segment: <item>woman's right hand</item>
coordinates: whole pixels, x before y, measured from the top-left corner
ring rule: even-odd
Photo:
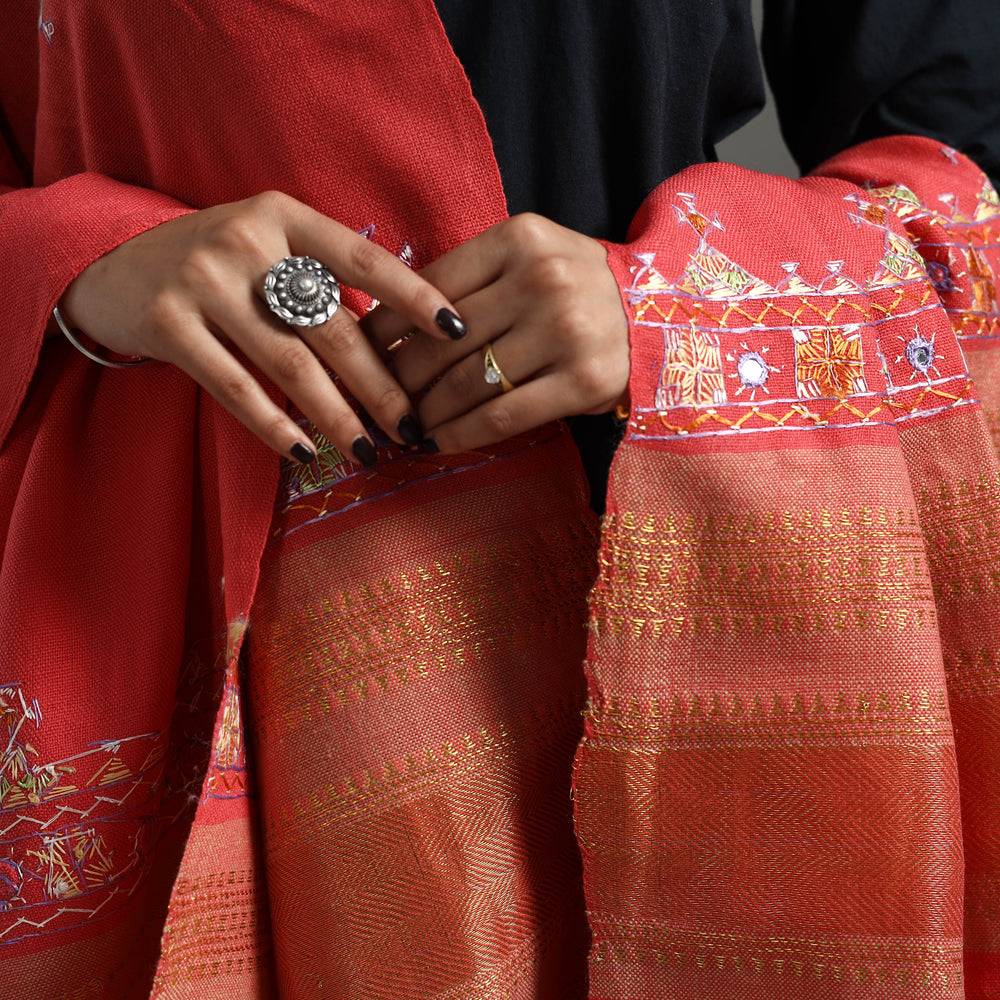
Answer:
[[[235,346],[286,394],[342,453],[370,466],[376,451],[361,423],[323,367],[331,368],[374,420],[399,443],[416,444],[423,435],[407,395],[392,377],[348,310],[341,307],[329,321],[317,327],[288,326],[269,311],[262,298],[264,279],[271,265],[288,256],[311,256],[327,266],[339,280],[381,300],[432,337],[455,340],[466,332],[448,299],[390,252],[284,194],[269,192],[248,199],[187,214],[134,237],[88,266],[67,288],[59,307],[65,321],[108,349],[125,355],[142,355],[174,364],[184,370],[274,450],[306,462],[313,459],[313,444],[299,426],[273,402],[230,347]]]

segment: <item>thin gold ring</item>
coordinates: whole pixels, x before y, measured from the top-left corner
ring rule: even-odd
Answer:
[[[499,385],[504,394],[510,391],[516,387],[504,374],[497,362],[493,353],[493,346],[491,342],[487,342],[483,347],[484,371],[484,380],[491,385]]]

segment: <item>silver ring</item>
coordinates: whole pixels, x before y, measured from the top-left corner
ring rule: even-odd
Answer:
[[[264,282],[264,296],[270,310],[287,324],[295,326],[317,326],[329,320],[336,312],[340,303],[340,287],[332,273],[318,261],[307,257],[288,257],[276,263],[269,269]]]

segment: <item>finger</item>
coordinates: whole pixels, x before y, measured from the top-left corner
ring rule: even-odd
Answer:
[[[384,302],[407,319],[410,328],[417,327],[436,339],[462,339],[467,329],[448,297],[387,250],[297,201],[276,195],[284,206],[286,233],[292,253],[307,255],[322,262],[332,270],[338,280]]]
[[[470,331],[468,337],[458,342],[443,342],[424,337],[414,337],[402,348],[390,356],[390,369],[404,390],[411,395],[423,389],[466,356],[478,354],[482,345],[503,336],[515,323],[518,312],[517,299],[509,281],[502,278],[458,302]]]
[[[183,370],[204,388],[223,406],[267,445],[280,454],[307,463],[316,461],[314,444],[297,424],[273,402],[257,381],[246,369],[204,325],[198,317],[176,317],[173,332],[173,347],[169,361]]]
[[[570,381],[558,372],[528,382],[511,391],[488,400],[458,418],[428,429],[422,448],[428,452],[438,451],[448,454],[476,450],[520,434],[570,413],[574,412],[574,395]]]
[[[319,326],[301,330],[301,337],[315,353],[330,367],[379,427],[383,428],[398,444],[417,445],[423,436],[419,420],[406,393],[384,364],[361,331],[357,323],[348,313],[339,311],[328,322]]]
[[[550,363],[545,350],[546,340],[529,329],[520,329],[504,336],[489,345],[492,352],[493,366],[487,366],[484,346],[461,360],[446,371],[420,402],[418,413],[424,427],[437,427],[496,397],[503,392],[502,383],[486,379],[488,367],[495,373],[497,368],[515,388],[538,373]]]
[[[494,226],[443,255],[419,271],[420,277],[430,282],[453,302],[457,302],[494,283],[504,271],[510,252],[499,226]],[[413,324],[406,315],[392,307],[392,303],[385,299],[382,304],[363,318],[362,327],[378,350],[385,351],[413,329]],[[466,304],[460,306],[467,327],[472,330],[472,321],[466,314]]]
[[[356,414],[343,397],[309,345],[299,336],[300,328],[285,327],[266,313],[265,309],[248,296],[246,303],[232,302],[217,303],[209,317],[247,356],[260,370],[275,382],[341,453],[367,466],[373,464],[376,458],[375,447]],[[338,312],[326,326],[357,327],[346,313],[342,317]]]

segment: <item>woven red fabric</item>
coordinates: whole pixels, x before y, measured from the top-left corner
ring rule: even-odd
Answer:
[[[575,563],[551,577],[566,593],[559,628],[572,634],[594,550],[575,459],[559,428],[434,466],[386,452],[371,479],[325,455],[310,481],[279,476],[278,460],[179,373],[160,365],[123,373],[96,369],[60,339],[42,343],[50,309],[71,277],[110,247],[178,213],[278,187],[422,264],[502,217],[504,200],[482,119],[430,3],[380,4],[379,17],[351,2],[256,5],[216,0],[144,8],[45,0],[37,35],[19,20],[0,98],[24,106],[39,79],[37,116],[18,114],[12,130],[31,155],[35,187],[22,187],[13,150],[0,164],[0,271],[19,308],[3,312],[0,617],[0,714],[8,733],[0,773],[0,994],[35,998],[349,995],[359,954],[383,996],[561,996],[584,987],[579,977],[588,911],[592,997],[987,997],[996,978],[998,848],[995,600],[997,461],[988,433],[997,413],[996,196],[968,160],[923,139],[886,140],[852,151],[801,183],[714,164],[681,174],[650,196],[627,247],[608,248],[632,327],[632,415],[615,464],[592,601],[586,673],[568,671],[564,645],[551,687],[497,682],[505,658],[480,652],[514,637],[525,674],[553,662],[542,624],[516,611],[545,550]],[[296,544],[353,567],[324,607],[331,635],[388,581],[388,565],[445,628],[408,636],[421,645],[397,670],[452,652],[467,625],[477,636],[468,688],[413,684],[407,716],[349,707],[363,694],[329,679],[356,654],[351,633],[319,663],[287,657],[318,642],[274,575],[257,585],[269,530],[298,527]],[[408,842],[435,888],[426,915],[409,903],[409,936],[377,901],[386,866],[357,826],[324,845],[321,821],[380,787],[375,762],[407,768],[405,741],[427,734],[428,768],[500,749],[526,766],[499,765],[449,799],[407,785],[390,831],[392,871],[401,872]],[[529,876],[558,853],[558,877],[573,882],[568,759],[583,676],[592,695],[575,767],[576,827],[587,896],[570,895],[569,933],[531,936],[559,893]],[[372,736],[357,767],[306,743],[301,717],[282,741],[291,690],[295,707],[345,704],[329,733]],[[508,494],[509,536],[460,572],[494,492]],[[435,602],[457,575],[495,597],[512,621]],[[332,980],[308,959],[329,946],[322,920],[332,912],[353,915],[351,950],[327,954]],[[338,515],[310,528],[273,519],[276,494],[284,517],[334,496]],[[261,725],[262,796],[255,799],[245,695]],[[261,668],[247,688],[236,664],[249,622]],[[529,521],[534,497],[552,494],[566,530]],[[307,827],[315,837],[310,863],[297,868],[287,839]],[[566,981],[539,954],[550,944],[573,949]],[[411,515],[418,553],[393,540],[392,518]],[[499,811],[510,819],[493,854],[478,839]],[[511,729],[484,692],[516,695]],[[485,883],[512,892],[510,909],[485,906]],[[377,903],[351,906],[351,884]],[[570,713],[552,713],[562,683]],[[477,712],[497,728],[473,734]]]
[[[246,888],[236,838],[212,836],[212,826],[250,822],[247,798],[210,796],[205,777],[218,771],[212,749],[217,712],[248,614],[278,482],[278,459],[178,372],[158,365],[127,373],[97,369],[60,337],[41,345],[51,309],[68,282],[92,260],[123,240],[178,213],[279,188],[399,252],[409,243],[415,260],[423,263],[503,217],[504,200],[484,123],[431,4],[393,6],[394,32],[350,2],[289,7],[231,2],[159,6],[146,11],[46,0],[39,31],[23,30],[38,12],[23,12],[12,35],[14,64],[5,62],[3,103],[24,107],[23,80],[39,79],[37,114],[16,117],[17,138],[27,144],[32,116],[37,120],[30,152],[34,187],[18,189],[14,158],[5,167],[0,210],[0,272],[7,288],[19,288],[17,310],[4,310],[2,503],[5,544],[0,581],[3,716],[9,727],[3,779],[3,892],[0,994],[50,998],[82,990],[123,998],[149,995],[171,886],[178,920],[167,932],[160,982],[166,991],[240,988],[259,973],[237,947],[219,972],[218,940],[205,931],[201,948],[174,950],[188,889],[204,900],[207,884]],[[192,858],[203,839],[214,845],[205,867],[178,866],[182,846]],[[344,300],[360,313],[369,302],[355,293]],[[200,800],[199,834],[188,836]]]
[[[576,764],[577,823],[592,931],[592,997],[988,997],[997,942],[991,896],[998,865],[996,814],[996,538],[1000,469],[962,348],[977,351],[987,411],[995,411],[997,338],[998,199],[975,165],[929,139],[899,138],[860,145],[798,183],[722,165],[692,168],[658,188],[636,220],[631,246],[609,250],[634,325],[631,423],[613,469],[601,551],[602,574],[591,597],[590,709]]]

